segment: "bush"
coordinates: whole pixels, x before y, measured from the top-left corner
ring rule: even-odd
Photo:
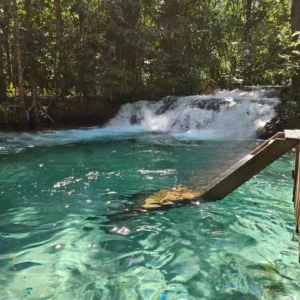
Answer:
[[[288,118],[289,123],[289,127],[294,128],[300,128],[300,101],[288,101],[286,105],[286,110]]]

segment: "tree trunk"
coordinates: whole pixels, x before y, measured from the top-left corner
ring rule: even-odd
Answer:
[[[131,97],[132,96],[136,97],[138,90],[141,78],[140,74],[139,61],[138,56],[139,58],[139,23],[141,15],[141,5],[137,0],[137,3],[133,2],[129,4],[126,8],[128,8],[124,11],[126,18],[126,22],[127,24],[126,28],[131,30],[135,32],[135,36],[123,49],[123,56],[125,59],[128,71],[131,71],[134,78],[132,93]]]
[[[32,100],[31,109],[35,110],[34,111],[34,113],[36,125],[38,125],[40,122],[39,114],[38,109],[38,105],[39,105],[38,101],[37,84],[37,78],[35,70],[32,70],[31,73],[31,80]]]
[[[3,33],[3,34],[0,38],[0,102],[2,102],[6,100],[6,80],[4,68],[5,68],[4,63],[4,53],[6,38],[5,32],[8,27],[8,15],[6,11],[7,7],[7,4],[1,1],[0,6],[0,29]]]
[[[245,51],[244,58],[245,67],[244,72],[244,83],[250,85],[252,82],[252,76],[251,55],[251,49],[252,39],[251,35],[252,21],[252,4],[253,0],[247,0],[246,2],[246,6],[245,11],[246,19],[244,31],[244,41],[245,45],[244,50]]]
[[[4,11],[4,14],[6,19],[6,23],[3,29],[4,43],[5,53],[7,65],[7,71],[8,81],[9,83],[13,82],[13,74],[12,76],[13,70],[12,72],[13,66],[10,52],[9,33],[9,29],[10,19],[11,17],[10,12],[8,8],[8,5],[5,3],[3,7]]]
[[[0,44],[0,103],[6,100],[6,85],[4,71],[4,64],[3,57],[2,44]]]
[[[85,33],[85,21],[84,4],[82,0],[76,0],[76,10],[79,17],[79,22],[80,34],[81,38],[83,38]]]
[[[300,32],[300,0],[294,0],[292,1],[291,14],[291,26],[292,34],[297,33],[295,32]],[[292,95],[292,100],[300,102],[300,67],[298,66],[297,65],[295,72],[295,73],[292,77],[292,87],[291,91]],[[294,54],[294,59],[295,63],[299,64],[299,56],[295,55]],[[298,41],[299,35],[294,36],[294,41]],[[298,45],[297,49],[293,49],[295,50],[300,51],[300,45]]]
[[[180,77],[180,69],[178,66],[178,54],[180,53],[182,45],[179,41],[181,41],[179,37],[179,25],[178,18],[180,14],[179,0],[165,0],[162,6],[162,13],[160,22],[165,29],[167,33],[162,39],[161,44],[161,49],[166,53],[168,58],[167,67],[167,72],[172,75],[166,79],[168,85],[168,93],[180,94],[180,88],[177,83],[172,83],[171,77],[178,78]]]
[[[61,72],[62,52],[62,45],[61,45],[63,37],[63,24],[62,15],[61,4],[61,0],[55,0],[55,4],[56,22],[56,64],[55,77],[56,93],[56,97],[57,99],[59,94],[59,90],[60,86],[62,91],[63,89],[63,82],[61,76]]]
[[[32,0],[25,0],[25,4],[24,6],[26,13],[26,28],[28,33],[27,38],[26,46],[27,54],[27,59],[30,70],[30,81],[32,98],[32,102],[29,111],[33,110],[34,112],[34,117],[37,125],[40,121],[38,111],[38,96],[37,92],[38,80],[37,72],[38,64],[35,57],[35,51],[34,42],[33,42],[35,38],[33,31],[33,14],[32,10],[33,6]]]
[[[25,106],[24,95],[23,74],[20,44],[20,37],[18,21],[18,9],[17,2],[16,0],[12,0],[13,15],[14,25],[14,34],[15,52],[17,68],[18,73],[19,93],[19,103],[21,110],[21,118],[25,118]]]
[[[6,30],[4,31],[5,47],[5,53],[7,64],[7,71],[8,81],[9,83],[13,82],[12,70],[13,66],[12,64],[10,50],[9,37],[8,30]]]

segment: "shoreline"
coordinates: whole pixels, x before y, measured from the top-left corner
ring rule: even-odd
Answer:
[[[21,122],[17,120],[20,114],[19,108],[15,112],[15,118],[11,114],[9,119],[0,110],[0,131],[13,132],[25,132],[51,130],[63,130],[94,127],[102,127],[115,117],[123,105],[136,102],[141,100],[140,98],[134,99],[125,98],[121,99],[105,99],[98,97],[89,97],[85,99],[75,96],[71,98],[62,100],[55,100],[49,97],[40,97],[40,105],[43,110],[54,122],[53,124],[46,116],[41,114],[40,123],[36,123],[32,114],[29,121],[25,121]],[[288,128],[288,121],[285,112],[286,91],[283,87],[275,86],[267,86],[253,87],[244,86],[237,89],[247,92],[252,91],[267,90],[277,90],[280,102],[275,109],[276,111],[276,116],[263,126],[257,129],[257,138],[262,139],[266,139],[278,132]],[[158,99],[151,97],[146,101],[153,102],[169,97],[177,98],[182,96],[168,96]],[[30,104],[31,99],[28,95],[26,98],[26,107]],[[13,99],[9,98],[4,105],[9,105],[13,103]]]

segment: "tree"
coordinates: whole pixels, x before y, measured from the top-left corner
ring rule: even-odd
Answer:
[[[5,37],[5,33],[4,35],[7,25],[7,23],[5,19],[4,12],[4,4],[3,2],[0,6],[0,33],[2,30],[2,33],[4,34],[0,35],[0,102],[6,100],[6,83],[5,68],[4,63],[5,59],[4,55]]]
[[[59,88],[61,79],[62,59],[63,58],[62,51],[63,31],[63,23],[62,16],[61,1],[59,0],[55,0],[55,10],[56,24],[55,29],[56,27],[56,47],[55,52],[56,50],[55,57],[55,73],[56,97],[58,97]]]
[[[232,87],[243,84],[258,85],[288,84],[293,73],[293,93],[299,94],[297,63],[299,59],[297,46],[298,40],[294,35],[293,64],[287,62],[291,62],[291,38],[289,22],[291,0],[201,0],[67,0],[12,0],[0,2],[0,34],[1,42],[0,79],[3,92],[5,84],[10,88],[8,95],[13,91],[19,92],[20,105],[25,112],[25,101],[31,96],[32,102],[27,106],[38,115],[43,96],[47,96],[49,108],[61,105],[68,109],[71,102],[66,100],[70,97],[77,97],[83,100],[77,109],[89,109],[88,101],[102,101],[110,99],[124,102],[150,98],[158,99],[169,94],[184,95],[197,94],[213,90],[215,86],[224,87]],[[300,30],[296,25],[299,18],[299,1],[293,0],[292,27],[294,33]]]
[[[24,118],[25,116],[25,111],[24,90],[23,76],[22,61],[21,51],[20,44],[20,36],[18,20],[18,9],[17,0],[12,0],[12,4],[14,27],[14,42],[16,61],[18,73],[19,93],[19,104],[22,111],[21,114]]]
[[[12,72],[13,67],[11,57],[10,42],[9,40],[10,32],[11,12],[9,8],[8,2],[3,1],[2,6],[3,4],[3,14],[2,23],[3,39],[3,43],[6,62],[7,67],[6,68],[7,73],[8,83],[12,83],[13,81],[13,74],[12,76],[13,70]]]
[[[251,61],[252,49],[252,7],[253,5],[252,0],[247,0],[245,6],[245,16],[244,35],[244,50],[245,56],[244,61],[245,65],[244,72],[244,80],[245,84],[251,84],[252,74]]]
[[[33,6],[32,0],[25,0],[24,7],[26,13],[26,17],[25,21],[27,33],[26,38],[26,47],[27,53],[26,58],[29,70],[29,80],[31,88],[32,101],[29,111],[34,110],[34,118],[37,123],[39,122],[38,105],[38,96],[37,92],[38,80],[37,76],[38,68],[38,64],[36,60],[37,54],[36,55],[35,40],[36,38],[34,34],[35,28],[36,26],[34,22],[33,10],[34,4]]]
[[[6,86],[4,70],[4,65],[3,56],[2,45],[0,42],[0,102],[1,102],[6,99]]]
[[[298,65],[295,69],[295,74],[293,74],[292,79],[292,100],[299,102],[300,102],[300,69],[299,65],[300,57],[300,0],[294,0],[292,1],[291,14],[291,28],[293,36],[294,41],[296,45],[295,49],[294,50],[294,60],[297,65]]]

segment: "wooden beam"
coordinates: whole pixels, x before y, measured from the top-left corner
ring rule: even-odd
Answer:
[[[285,130],[284,133],[280,132],[274,136],[269,140],[265,142],[224,173],[212,183],[210,187],[203,192],[202,198],[208,201],[212,201],[221,200],[269,165],[296,146],[295,169],[293,173],[294,183],[294,188],[293,199],[295,208],[296,226],[296,230],[299,235],[299,263],[300,261],[300,130]]]
[[[295,180],[294,197],[295,209],[295,213],[297,228],[296,228],[298,233],[300,233],[300,163],[299,165],[300,157],[300,147],[298,144],[296,152],[295,175]]]
[[[296,151],[294,179],[294,192],[293,199],[295,207],[296,226],[296,230],[299,235],[299,263],[300,261],[300,145],[298,144],[297,148],[296,146]]]
[[[257,154],[260,151],[264,148],[273,140],[277,138],[285,138],[285,136],[284,132],[278,132],[278,133],[274,135],[271,139],[267,140],[262,144],[250,153],[253,155]]]
[[[300,131],[298,130],[286,130],[284,131],[285,135],[285,138],[288,139],[294,139],[299,140],[300,138]]]
[[[223,174],[216,180],[212,183],[211,187],[206,190],[203,195],[202,198],[209,201],[213,201],[222,199],[228,195],[247,181],[283,155],[289,151],[293,148],[298,145],[300,139],[294,139],[295,135],[293,132],[292,134],[288,132],[288,135],[293,138],[282,139],[278,138],[274,139],[273,138],[256,149],[249,155],[247,156]]]

